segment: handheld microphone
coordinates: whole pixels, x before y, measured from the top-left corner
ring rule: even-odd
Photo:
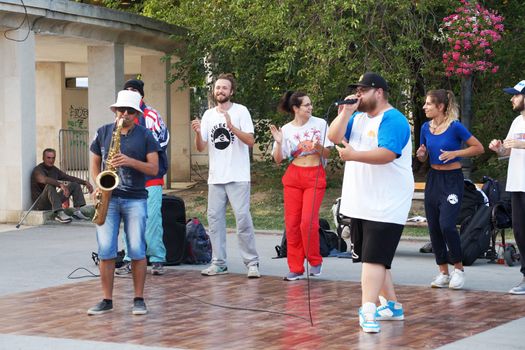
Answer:
[[[350,105],[354,104],[358,102],[358,99],[346,99],[348,100],[343,100],[337,101],[333,104],[336,106],[345,105]]]

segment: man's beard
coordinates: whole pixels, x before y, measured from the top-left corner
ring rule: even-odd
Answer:
[[[525,110],[525,104],[523,98],[517,105],[513,106],[513,110],[516,112],[520,112],[520,113]]]
[[[361,101],[357,109],[359,112],[363,112],[367,113],[372,111],[376,109],[377,105],[377,100],[375,99],[371,99],[367,100],[361,100]]]
[[[215,97],[215,101],[218,103],[225,103],[229,101],[230,100],[230,96],[226,96],[221,94],[222,95],[216,95]]]
[[[125,127],[129,127],[133,125],[134,124],[134,120],[132,118],[131,120],[126,118],[123,118],[122,126]]]

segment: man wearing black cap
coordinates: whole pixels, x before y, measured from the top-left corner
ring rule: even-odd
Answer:
[[[512,225],[516,243],[521,254],[521,271],[523,278],[521,282],[509,291],[510,294],[525,295],[525,214],[525,112],[525,80],[522,80],[512,88],[505,88],[504,92],[512,95],[511,101],[514,111],[521,113],[513,121],[505,140],[494,139],[490,143],[488,147],[500,156],[509,156],[509,162],[507,175],[506,190],[511,193],[512,216]]]
[[[147,202],[148,210],[148,215],[146,229],[147,255],[152,265],[151,271],[153,275],[161,275],[165,273],[164,264],[166,260],[166,250],[163,241],[163,232],[161,208],[162,206],[162,188],[164,184],[163,178],[167,171],[168,163],[166,151],[169,140],[169,132],[159,112],[144,102],[144,84],[142,80],[136,79],[130,79],[124,85],[124,89],[138,92],[142,97],[140,103],[140,107],[143,112],[142,116],[138,114],[135,119],[135,123],[143,126],[150,130],[157,141],[159,142],[162,149],[159,153],[159,173],[154,176],[148,176],[146,179],[146,188],[148,192],[148,198]],[[124,259],[125,264],[115,272],[119,275],[127,274],[131,272],[131,260],[127,254],[127,247],[125,246],[126,255]]]
[[[357,99],[357,103],[340,105],[338,115],[329,127],[328,136],[331,141],[342,146],[336,146],[342,160],[346,161],[340,210],[342,214],[352,219],[351,234],[354,250],[358,257],[354,262],[362,261],[362,306],[359,310],[359,322],[364,332],[375,333],[381,331],[377,320],[403,320],[404,316],[402,305],[397,300],[390,271],[392,261],[411,206],[414,184],[411,165],[412,149],[410,126],[405,116],[388,103],[388,84],[379,74],[369,72],[363,75],[357,83],[349,86],[355,91],[345,99]],[[375,304],[378,299],[382,302],[379,307]]]

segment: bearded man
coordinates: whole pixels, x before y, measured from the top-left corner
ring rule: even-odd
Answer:
[[[505,140],[494,139],[489,143],[489,148],[495,152],[501,157],[509,157],[509,162],[507,174],[506,191],[511,192],[512,218],[512,225],[516,243],[521,254],[521,267],[520,271],[523,276],[522,281],[516,286],[511,289],[508,293],[518,295],[525,295],[525,214],[525,112],[525,80],[522,80],[512,88],[506,88],[502,90],[507,93],[512,95],[511,102],[514,111],[520,113],[513,121]]]
[[[249,148],[254,145],[254,129],[250,113],[245,106],[230,101],[236,89],[236,83],[232,74],[227,73],[219,75],[214,85],[213,95],[217,106],[207,110],[203,115],[202,120],[196,119],[192,121],[192,128],[195,133],[195,144],[198,151],[202,152],[208,144],[209,165],[208,188],[208,221],[212,246],[212,261],[209,267],[201,271],[202,275],[208,276],[226,274],[228,273],[226,258],[226,207],[229,201],[232,207],[236,220],[238,241],[240,253],[247,270],[248,278],[260,278],[259,268],[259,257],[256,250],[253,224],[250,209],[250,169]]]
[[[340,213],[352,219],[351,234],[354,251],[358,257],[353,262],[362,262],[362,305],[359,311],[359,323],[364,332],[375,333],[380,331],[378,320],[403,320],[404,316],[402,305],[397,301],[390,269],[411,205],[414,187],[414,181],[411,167],[412,147],[410,128],[407,118],[388,102],[388,84],[379,74],[369,72],[363,75],[358,83],[349,86],[355,92],[345,98],[358,100],[353,104],[344,104],[339,107],[339,114],[329,127],[328,138],[333,142],[343,146],[336,146],[341,159],[346,162],[343,182]],[[376,305],[377,299],[381,300],[381,305]]]

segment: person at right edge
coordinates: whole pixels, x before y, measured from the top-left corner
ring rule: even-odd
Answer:
[[[425,210],[433,251],[440,272],[431,283],[432,288],[443,288],[460,289],[464,287],[465,277],[460,238],[456,225],[457,218],[460,212],[464,188],[464,178],[460,161],[462,157],[472,157],[483,153],[484,149],[481,143],[458,121],[459,111],[453,92],[449,90],[440,89],[428,91],[423,109],[430,121],[423,124],[421,128],[420,146],[416,152],[417,159],[422,162],[430,158],[430,170],[427,176],[424,197]],[[449,276],[448,261],[454,265],[453,271]],[[467,147],[462,149],[463,141]]]
[[[330,126],[327,137],[335,143],[340,157],[345,163],[345,168],[340,209],[340,213],[352,219],[351,236],[355,255],[354,262],[362,262],[361,284],[362,294],[362,305],[358,311],[360,328],[366,333],[376,333],[380,331],[378,320],[404,320],[403,306],[397,300],[390,269],[411,205],[414,188],[414,182],[411,165],[412,161],[412,151],[411,130],[407,118],[398,110],[389,104],[388,97],[389,88],[385,79],[376,73],[368,72],[361,77],[358,83],[348,86],[356,91],[345,99],[357,99],[356,104],[347,104],[339,106],[339,113]]]
[[[505,140],[494,139],[490,143],[488,148],[495,152],[501,157],[509,156],[509,163],[507,172],[506,191],[511,192],[512,222],[512,226],[516,243],[521,254],[521,267],[520,271],[523,276],[521,282],[509,291],[510,294],[521,295],[525,295],[525,95],[525,80],[522,80],[512,88],[505,88],[503,91],[513,96],[510,100],[514,111],[520,113],[512,123]]]

